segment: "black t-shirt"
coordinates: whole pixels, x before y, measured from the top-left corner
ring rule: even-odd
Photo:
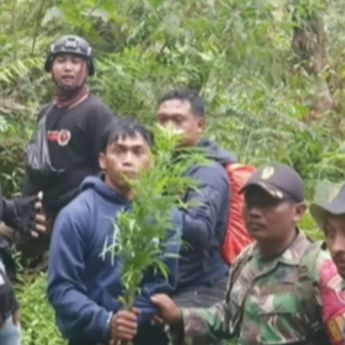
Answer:
[[[55,169],[64,171],[60,174],[52,174],[48,177],[42,176],[34,176],[27,171],[24,182],[23,195],[31,195],[36,193],[42,189],[44,193],[44,205],[48,215],[55,216],[61,208],[67,204],[76,195],[79,185],[86,176],[95,174],[99,171],[98,160],[98,155],[100,151],[102,135],[109,123],[114,120],[114,116],[111,110],[99,99],[91,95],[85,100],[76,106],[69,109],[48,105],[44,106],[38,115],[39,119],[48,112],[46,122],[46,132],[48,145],[52,164]]]

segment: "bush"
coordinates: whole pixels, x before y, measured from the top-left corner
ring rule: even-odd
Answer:
[[[23,276],[23,283],[18,286],[17,296],[20,303],[20,309],[21,325],[23,330],[22,335],[22,345],[40,345],[44,344],[55,345],[66,345],[66,342],[62,338],[56,326],[53,311],[46,297],[46,282],[47,278],[45,274],[40,274],[37,276]]]
[[[156,101],[163,92],[175,86],[193,87],[203,95],[207,105],[208,136],[237,155],[239,161],[259,165],[272,160],[285,162],[295,167],[301,174],[305,182],[307,199],[312,201],[314,192],[320,180],[328,179],[331,183],[345,181],[345,125],[344,110],[345,72],[343,60],[344,32],[344,0],[333,0],[326,9],[324,0],[303,1],[203,0],[196,1],[136,0],[41,1],[33,0],[19,1],[5,0],[0,3],[0,87],[1,91],[0,104],[0,178],[7,196],[19,193],[23,171],[23,150],[34,125],[34,114],[39,105],[50,99],[51,89],[48,75],[42,71],[45,54],[52,41],[62,34],[71,33],[84,35],[95,48],[96,62],[96,76],[90,80],[91,89],[121,116],[133,115],[147,124],[152,122]],[[45,299],[45,275],[40,275],[36,278],[26,277],[18,295],[21,301],[25,344],[62,344],[55,327],[51,310]],[[316,13],[325,20],[325,27],[329,28],[329,56],[321,72],[317,75],[309,73],[293,49],[291,39],[296,29]],[[321,79],[329,89],[334,103],[330,110],[316,114],[313,111],[313,102]],[[313,237],[320,237],[310,216],[306,215],[301,226]]]

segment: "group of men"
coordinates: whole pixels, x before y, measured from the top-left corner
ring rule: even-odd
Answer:
[[[326,242],[331,254],[318,243],[311,243],[298,229],[297,224],[306,210],[301,177],[291,168],[285,165],[273,163],[257,170],[242,189],[245,203],[243,215],[247,230],[256,241],[244,250],[229,269],[222,259],[221,248],[228,220],[229,198],[231,189],[224,166],[235,161],[231,155],[203,138],[205,126],[205,111],[202,99],[194,92],[187,90],[174,90],[165,94],[158,103],[155,120],[162,126],[179,132],[179,145],[185,147],[198,147],[211,163],[194,167],[185,173],[197,181],[197,187],[187,191],[183,198],[189,207],[173,211],[171,225],[181,230],[181,246],[176,256],[166,261],[169,272],[168,279],[163,282],[154,275],[145,276],[133,310],[124,310],[117,299],[122,293],[120,259],[114,261],[110,255],[101,255],[104,247],[114,236],[113,221],[122,210],[130,211],[135,196],[128,181],[152,164],[150,152],[153,141],[150,133],[133,119],[117,119],[108,107],[90,93],[86,85],[87,78],[94,73],[92,49],[88,42],[78,36],[66,36],[53,43],[44,68],[51,73],[55,88],[53,100],[40,111],[37,131],[43,129],[49,151],[42,169],[38,169],[33,158],[38,135],[34,136],[28,147],[24,197],[33,197],[43,190],[43,210],[39,199],[36,213],[37,217],[32,224],[32,206],[30,229],[40,228],[42,221],[51,232],[48,275],[48,298],[55,311],[57,325],[70,345],[118,344],[132,340],[136,345],[197,344],[222,344],[224,340],[234,338],[242,345],[269,344],[345,344],[345,286],[341,277],[345,278],[345,186],[332,203],[311,206],[310,211],[326,235]],[[15,315],[16,307],[12,307],[5,316]],[[11,341],[3,344],[18,344]]]

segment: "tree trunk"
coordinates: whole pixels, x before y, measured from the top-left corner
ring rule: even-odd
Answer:
[[[301,10],[301,0],[296,0],[295,4],[299,4],[299,14],[296,9],[293,15],[293,22],[295,23],[292,41],[292,48],[298,59],[298,63],[309,75],[314,76],[317,84],[316,87],[316,93],[312,102],[311,109],[311,118],[317,118],[333,108],[333,100],[326,80],[322,73],[325,69],[327,62],[327,36],[321,10],[318,12],[305,8],[305,11]]]

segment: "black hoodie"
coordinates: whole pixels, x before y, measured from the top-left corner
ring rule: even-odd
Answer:
[[[190,202],[196,206],[190,207],[186,210],[181,210],[183,222],[182,231],[185,245],[181,253],[178,290],[200,286],[209,286],[218,281],[224,278],[228,271],[228,269],[221,256],[220,252],[226,230],[229,205],[229,182],[224,166],[235,161],[234,157],[226,151],[219,149],[217,145],[206,140],[201,140],[197,146],[205,151],[205,156],[211,160],[210,164],[200,166],[196,166],[188,171],[186,175],[198,180],[197,190],[192,189],[188,191],[185,197],[185,202]]]

